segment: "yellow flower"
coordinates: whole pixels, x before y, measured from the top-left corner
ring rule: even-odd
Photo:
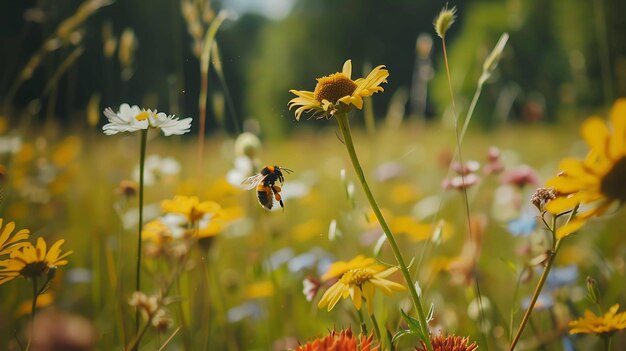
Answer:
[[[362,255],[358,255],[358,256],[349,261],[338,261],[331,264],[324,275],[321,277],[323,281],[327,281],[333,278],[340,278],[346,272],[353,269],[365,268],[372,267],[377,271],[382,270],[382,266],[378,265],[374,265],[376,261],[372,258],[367,258]]]
[[[317,83],[313,92],[307,91],[300,91],[293,89],[289,91],[298,96],[289,101],[289,108],[298,107],[295,112],[297,121],[303,112],[307,112],[314,111],[313,116],[329,117],[334,116],[337,112],[346,113],[350,110],[352,105],[361,110],[363,106],[363,97],[370,96],[377,92],[385,90],[379,85],[387,82],[386,78],[390,75],[384,65],[380,65],[375,68],[368,74],[366,78],[360,78],[356,80],[351,80],[352,65],[350,59],[344,63],[342,71],[326,76],[317,79]]]
[[[554,214],[562,213],[572,209],[576,206],[581,205],[581,211],[568,223],[557,230],[557,238],[562,238],[578,230],[590,218],[599,216],[609,209],[613,204],[626,202],[626,183],[622,180],[626,179],[626,99],[618,99],[613,106],[610,115],[611,128],[609,128],[600,117],[592,117],[585,121],[582,127],[582,135],[591,150],[584,160],[569,158],[562,160],[559,166],[561,170],[559,175],[549,180],[546,185],[555,189],[558,195],[556,199],[550,201],[545,205],[546,210]]]
[[[381,346],[375,346],[373,342],[374,333],[367,337],[361,334],[358,338],[353,335],[352,330],[349,328],[341,331],[332,330],[328,336],[311,341],[297,347],[294,351],[378,351]]]
[[[29,235],[29,230],[25,229],[20,230],[11,237],[11,234],[15,228],[15,222],[9,222],[0,232],[0,255],[10,254],[11,252],[20,248],[26,245],[26,242],[19,242],[23,240],[28,239]],[[3,220],[4,219],[0,218],[0,228],[2,228]]]
[[[391,295],[395,291],[402,291],[406,289],[403,285],[384,279],[386,277],[398,270],[394,267],[381,272],[370,267],[371,268],[362,268],[352,269],[344,273],[338,281],[325,292],[318,304],[319,309],[327,306],[328,311],[332,310],[338,301],[343,298],[351,297],[356,308],[360,310],[363,298],[367,304],[368,310],[372,312],[372,302],[376,287],[387,295]]]
[[[602,316],[596,316],[593,312],[586,310],[583,317],[569,323],[570,330],[570,334],[577,334],[581,333],[586,334],[593,334],[604,335],[609,334],[626,329],[626,312],[616,313],[619,309],[619,304],[614,304],[609,310],[609,311]]]
[[[201,218],[207,214],[215,214],[219,212],[221,208],[219,204],[210,201],[200,202],[197,196],[176,196],[171,200],[163,200],[161,203],[162,211],[166,213],[177,213],[185,215],[189,221],[189,222],[194,223],[198,222]]]
[[[469,344],[469,337],[464,337],[452,335],[444,336],[440,335],[435,337],[431,337],[431,344],[433,348],[433,351],[473,351],[479,349],[475,342]],[[416,351],[425,351],[427,350],[426,346],[422,342],[422,346],[416,348]]]
[[[31,243],[26,243],[26,245],[19,250],[11,252],[10,258],[1,264],[5,267],[0,270],[0,284],[10,281],[19,276],[32,279],[41,277],[48,273],[50,269],[59,266],[65,265],[69,262],[65,258],[73,252],[71,251],[62,254],[60,248],[65,240],[59,240],[52,245],[47,251],[47,245],[44,239],[40,237],[34,247]]]

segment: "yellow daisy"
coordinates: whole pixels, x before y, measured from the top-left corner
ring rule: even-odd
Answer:
[[[217,214],[221,208],[219,204],[211,201],[200,202],[197,196],[176,196],[171,200],[163,200],[161,203],[162,211],[166,213],[177,213],[185,215],[190,223],[196,223],[207,214]]]
[[[351,269],[344,273],[338,281],[325,292],[318,304],[318,308],[322,308],[326,306],[328,311],[332,310],[338,301],[343,298],[351,297],[356,308],[360,310],[362,304],[362,300],[365,299],[367,304],[368,310],[372,312],[372,302],[376,287],[387,295],[391,295],[395,291],[402,291],[406,289],[403,285],[384,279],[398,269],[394,267],[381,272],[378,270],[371,268],[363,268]]]
[[[358,255],[358,256],[349,261],[338,261],[331,264],[328,268],[325,274],[321,277],[323,281],[327,281],[333,278],[340,278],[346,272],[350,270],[362,268],[366,268],[370,267],[377,271],[381,271],[383,267],[379,265],[375,265],[376,261],[372,258],[367,258],[362,255]]]
[[[11,252],[20,248],[26,245],[26,242],[19,242],[23,240],[28,239],[29,235],[29,230],[25,229],[20,230],[11,237],[11,234],[15,228],[15,223],[11,222],[7,223],[2,229],[3,221],[4,219],[0,218],[0,228],[2,228],[0,231],[0,255],[10,254]]]
[[[296,118],[298,121],[302,113],[313,111],[313,116],[329,117],[334,116],[337,112],[346,113],[350,110],[352,105],[361,110],[363,106],[363,97],[370,96],[377,92],[385,90],[379,85],[387,82],[386,78],[390,75],[384,65],[380,65],[375,68],[368,74],[366,78],[360,78],[356,80],[351,80],[352,65],[350,59],[344,63],[342,71],[326,76],[317,79],[317,83],[313,92],[309,91],[300,91],[293,89],[289,91],[296,95],[289,103],[289,108],[298,107],[295,112]]]
[[[19,276],[32,279],[41,277],[48,273],[51,268],[59,266],[65,265],[69,262],[64,258],[72,253],[72,251],[66,252],[62,254],[60,248],[65,240],[59,240],[52,245],[47,251],[47,245],[44,239],[40,237],[34,247],[30,242],[20,249],[11,252],[10,258],[1,264],[5,267],[0,270],[0,284],[10,281]]]
[[[586,310],[583,317],[569,323],[570,330],[570,334],[593,334],[604,335],[609,334],[626,329],[626,312],[617,313],[620,305],[616,304],[609,309],[609,311],[602,316],[596,316],[593,312]]]
[[[591,150],[584,160],[569,158],[562,160],[559,166],[561,171],[558,176],[547,181],[547,186],[555,189],[559,196],[546,204],[546,210],[554,214],[566,212],[580,205],[582,210],[568,223],[557,230],[557,238],[562,238],[578,230],[590,218],[599,216],[605,212],[614,204],[626,202],[626,183],[622,180],[626,179],[626,99],[618,99],[613,106],[610,113],[610,127],[599,117],[592,117],[585,121],[581,129],[582,135]]]

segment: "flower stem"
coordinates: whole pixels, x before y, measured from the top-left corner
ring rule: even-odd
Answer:
[[[605,342],[606,346],[605,350],[608,351],[610,351],[612,348],[612,335],[609,335],[609,336],[605,338]]]
[[[561,242],[559,239],[556,243],[555,247],[551,253],[547,263],[534,291],[529,305],[526,311],[520,324],[513,340],[509,348],[509,351],[513,351],[516,345],[519,340],[524,329],[528,321],[533,310],[537,300],[552,267]]]
[[[426,318],[421,302],[420,298],[414,285],[409,271],[406,265],[394,236],[391,232],[370,189],[359,161],[356,153],[351,134],[348,117],[346,113],[339,113],[335,115],[338,122],[340,130],[344,139],[345,145],[360,183],[363,189],[371,207],[381,226],[388,242],[389,242],[400,269],[408,286],[409,291],[414,305],[416,309],[422,332],[425,337],[424,341],[429,351],[433,351],[429,335],[430,335]]]
[[[366,335],[367,335],[367,326],[361,309],[357,309],[357,314],[359,318],[360,326],[360,330],[361,334]]]
[[[145,163],[148,129],[143,129],[141,133],[140,160],[139,179],[139,209],[138,232],[137,257],[136,268],[136,282],[135,291],[141,291],[140,277],[141,267],[142,243],[143,213],[144,191],[144,181]],[[135,319],[135,332],[138,333],[140,325],[140,312],[137,308]],[[133,346],[133,350],[137,350],[139,344]]]
[[[138,348],[140,341],[148,329],[151,323],[151,317],[149,317],[147,322],[141,330],[141,331],[138,330],[136,335],[131,342],[126,348],[126,350],[131,350],[129,349],[136,350]]]
[[[376,318],[374,314],[375,313],[370,313],[370,317],[372,321],[374,332],[376,336],[376,337],[381,345],[383,344],[382,335],[381,335],[379,326]]]
[[[546,226],[551,233],[553,238],[552,245],[553,246],[543,272],[536,286],[529,305],[526,311],[510,346],[508,351],[513,351],[529,319],[540,293],[552,267],[559,249],[562,238],[557,240],[556,237],[556,224],[557,216],[554,216],[552,222],[552,226]],[[570,213],[570,216],[568,222],[576,215],[577,207]]]
[[[31,331],[27,345],[25,349],[27,351],[29,350],[31,345],[34,338],[35,330],[35,317],[37,300],[39,295],[37,276],[32,279],[33,281],[33,298],[31,308]]]

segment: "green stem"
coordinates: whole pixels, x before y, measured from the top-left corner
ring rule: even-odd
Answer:
[[[136,271],[136,282],[135,291],[141,291],[141,273],[142,237],[143,220],[144,186],[144,180],[145,164],[147,140],[148,129],[142,129],[141,133],[140,160],[139,179],[139,209],[137,254]],[[140,325],[140,312],[138,308],[135,317],[135,332],[138,333]],[[133,350],[138,350],[139,339],[136,345],[133,346]]]
[[[339,113],[335,115],[338,122],[340,130],[344,139],[345,145],[353,165],[355,171],[371,207],[381,226],[388,242],[389,242],[400,269],[408,286],[409,291],[414,305],[417,311],[422,331],[428,351],[433,351],[430,340],[428,326],[425,313],[422,306],[421,301],[411,277],[411,275],[406,265],[394,236],[391,232],[370,189],[359,161],[356,153],[351,134],[348,117],[346,113]]]
[[[606,351],[610,351],[612,348],[612,335],[609,335],[609,336],[605,338],[605,349]]]
[[[370,315],[371,320],[372,320],[374,332],[380,344],[382,345],[383,342],[379,327],[375,316],[372,312]]]
[[[37,277],[33,277],[33,299],[31,307],[31,331],[27,345],[25,350],[27,351],[29,350],[31,345],[34,338],[35,330],[35,318],[37,299],[39,295],[39,292],[37,284]]]
[[[561,240],[557,240],[554,250],[550,254],[550,256],[542,274],[532,296],[530,303],[526,311],[520,324],[513,340],[509,348],[509,351],[513,351],[516,345],[519,340],[524,329],[528,321],[533,310],[540,293],[543,287],[555,260],[555,258],[559,248]]]
[[[360,326],[360,330],[361,334],[366,335],[367,335],[367,327],[366,323],[364,319],[363,313],[361,309],[357,309],[357,314],[359,318]]]
[[[137,350],[139,346],[140,341],[144,335],[147,331],[151,323],[151,316],[140,332],[138,331],[137,335],[134,338],[126,349],[127,350]]]
[[[557,217],[555,214],[552,221],[552,226],[548,228],[552,235],[552,249],[547,263],[534,291],[531,301],[526,311],[510,346],[508,351],[513,351],[529,319],[540,293],[552,267],[559,249],[562,238],[556,240],[556,225]],[[578,207],[577,207],[571,212],[567,222],[569,222],[576,214]]]

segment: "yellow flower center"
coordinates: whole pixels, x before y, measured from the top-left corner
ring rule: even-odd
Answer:
[[[138,121],[142,121],[147,119],[148,117],[148,112],[146,111],[144,111],[136,115],[135,119]]]
[[[601,182],[601,190],[608,198],[621,201],[622,202],[626,202],[626,184],[623,179],[626,179],[626,157],[623,157],[615,163],[613,167],[604,177]]]
[[[334,104],[340,99],[345,96],[349,96],[356,90],[357,86],[350,78],[341,73],[337,73],[317,79],[317,83],[314,92],[314,98],[321,103],[324,99]]]
[[[340,280],[343,283],[347,285],[355,285],[359,286],[368,281],[372,279],[374,275],[371,270],[363,269],[353,269],[348,271],[343,274]]]

